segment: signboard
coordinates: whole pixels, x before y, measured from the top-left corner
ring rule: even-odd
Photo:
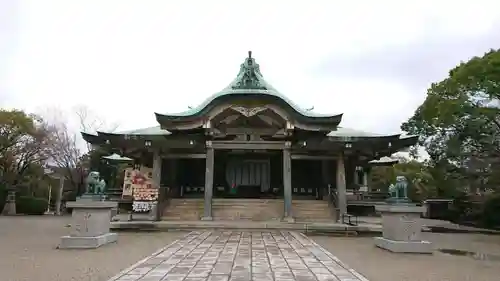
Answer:
[[[133,197],[133,211],[138,212],[147,212],[151,210],[157,202],[159,193],[159,189],[158,185],[154,182],[153,177],[153,169],[141,166],[140,169],[127,168],[125,171],[124,183],[123,188],[122,197]]]

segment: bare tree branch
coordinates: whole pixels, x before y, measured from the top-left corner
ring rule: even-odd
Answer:
[[[114,132],[119,128],[119,124],[115,122],[110,124],[109,124],[102,118],[98,116],[90,110],[87,106],[83,105],[75,106],[75,115],[77,116],[79,125],[80,127],[80,131],[91,134],[95,134],[99,131]],[[92,148],[90,144],[86,142],[87,150],[89,152]]]

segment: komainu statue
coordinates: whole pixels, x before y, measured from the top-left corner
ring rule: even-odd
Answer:
[[[410,201],[408,197],[408,184],[407,180],[405,176],[397,176],[396,179],[396,183],[389,186],[389,191],[390,197],[387,201],[394,203],[405,203],[410,202]]]
[[[95,171],[91,171],[87,177],[85,183],[86,185],[85,194],[96,195],[101,195],[105,193],[106,189],[106,184],[104,180],[100,178],[100,176],[99,172]]]

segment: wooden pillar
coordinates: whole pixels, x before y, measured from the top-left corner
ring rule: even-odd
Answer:
[[[168,174],[170,178],[168,180],[169,184],[169,188],[173,190],[171,194],[175,194],[175,196],[180,196],[180,187],[177,183],[177,172],[178,174],[177,167],[178,159],[172,158],[173,159],[169,159],[169,169]]]
[[[156,186],[159,188],[161,183],[161,177],[162,163],[162,159],[159,150],[155,150],[153,153],[153,180]]]
[[[328,191],[326,190],[328,187],[329,182],[328,175],[328,161],[324,159],[322,160],[321,161],[321,175],[322,179],[321,183],[322,183],[320,187],[319,188],[319,199],[322,200],[324,195],[324,194],[328,194]]]
[[[353,185],[359,185],[359,172],[357,168],[359,168],[355,165],[352,165],[351,168],[353,171],[352,173],[353,177]]]
[[[368,171],[365,167],[363,170],[363,186],[368,186]]]
[[[321,160],[322,178],[322,182],[324,186],[327,186],[329,183],[328,174],[328,161],[326,160]]]
[[[284,197],[284,220],[286,221],[293,222],[292,207],[292,197],[291,174],[291,159],[290,146],[290,142],[285,142],[285,149],[283,149],[283,175]]]
[[[345,169],[344,156],[342,152],[338,157],[337,162],[336,180],[337,192],[337,207],[339,210],[339,218],[343,214],[347,213],[347,201],[346,186]]]
[[[160,189],[161,187],[161,177],[162,163],[162,159],[159,148],[158,150],[157,148],[153,153],[153,172],[152,170],[153,176],[153,181],[155,185],[156,188]],[[160,220],[162,210],[159,209],[161,201],[159,203],[160,197],[159,195],[155,206],[151,211],[154,217],[152,218],[155,220]],[[158,190],[158,191],[160,195],[161,190]]]
[[[206,172],[205,177],[204,200],[204,215],[201,220],[212,220],[212,207],[213,187],[214,165],[214,150],[211,141],[207,141],[206,146]]]
[[[367,166],[363,167],[363,169],[364,174],[363,175],[363,181],[364,183],[367,187],[367,191],[372,191],[370,187],[370,178],[371,168],[370,166]]]

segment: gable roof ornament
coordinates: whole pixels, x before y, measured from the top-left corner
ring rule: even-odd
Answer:
[[[248,51],[248,56],[245,60],[240,67],[240,71],[235,82],[232,86],[232,89],[252,89],[267,90],[265,86],[261,83],[259,78],[263,76],[260,72],[259,64],[256,63],[254,58],[252,58],[252,51]]]

